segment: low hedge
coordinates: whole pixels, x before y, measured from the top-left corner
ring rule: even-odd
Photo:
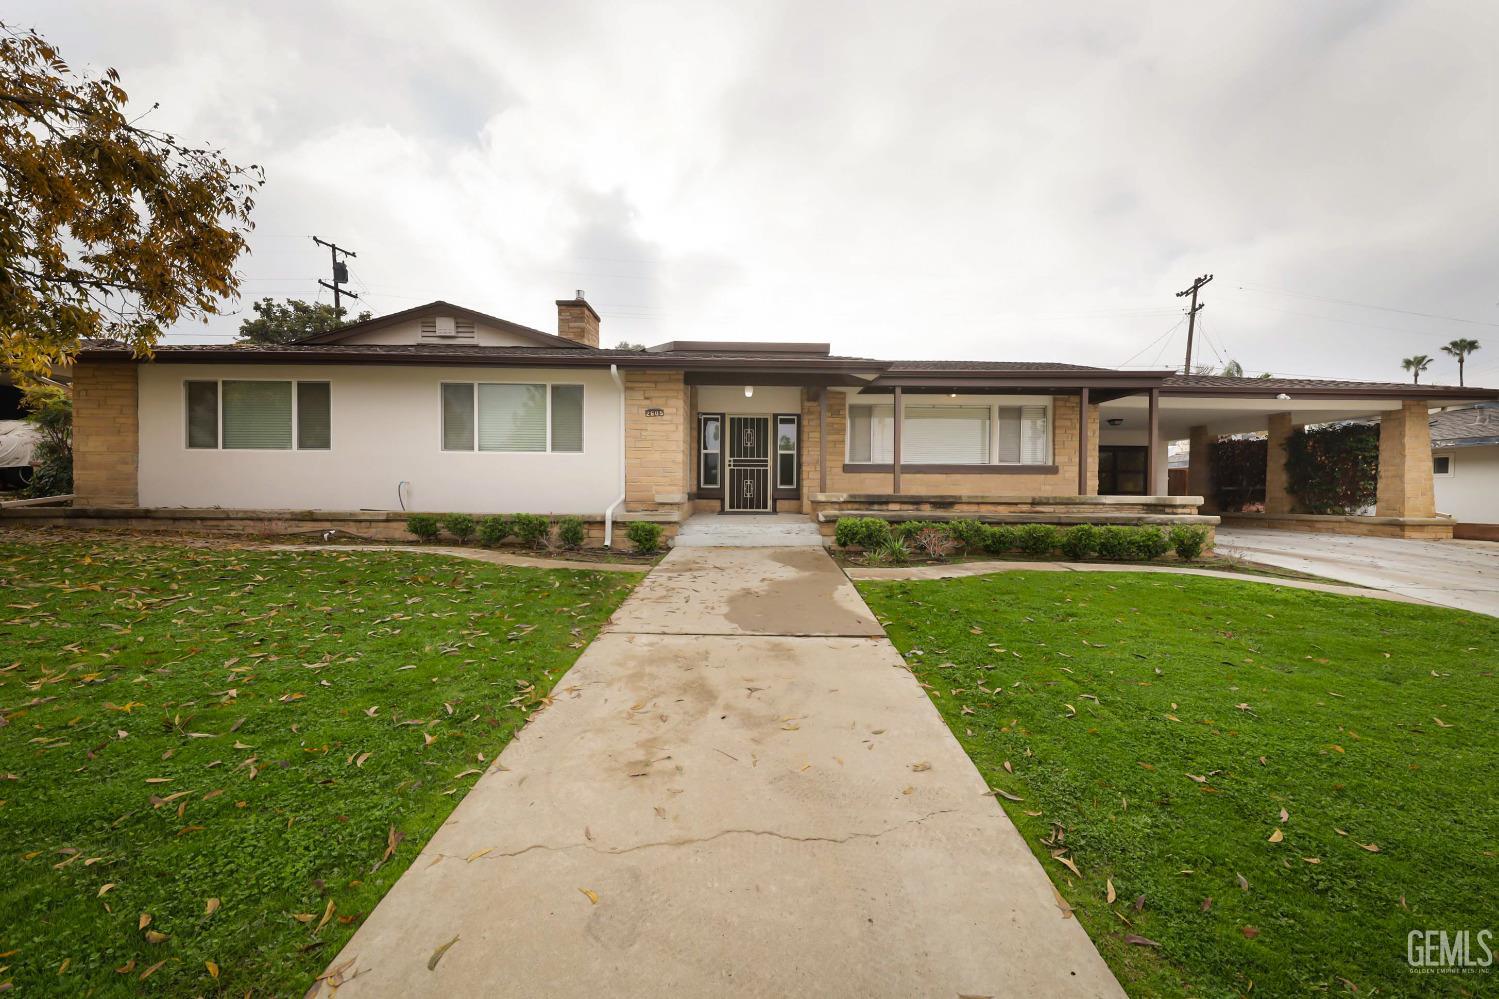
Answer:
[[[1072,561],[1096,556],[1111,561],[1152,561],[1174,550],[1182,561],[1198,559],[1206,548],[1208,533],[1202,526],[1177,525],[1168,532],[1157,526],[1094,525],[1084,524],[1063,528],[1048,524],[988,525],[969,519],[946,522],[909,521],[892,524],[880,518],[847,517],[837,520],[834,541],[840,549],[860,548],[876,562],[895,562],[900,555],[888,547],[895,541],[907,552],[915,548],[941,558],[937,553],[947,547],[969,554],[980,552],[995,555],[1020,553],[1036,558],[1047,558],[1057,551]],[[937,543],[939,534],[946,545]]]

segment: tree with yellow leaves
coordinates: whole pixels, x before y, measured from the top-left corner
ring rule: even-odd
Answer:
[[[218,150],[190,145],[169,134],[142,126],[126,114],[127,95],[114,68],[99,75],[73,72],[54,46],[33,30],[22,31],[0,22],[0,365],[29,389],[92,338],[117,340],[146,357],[169,325],[218,313],[222,301],[236,296],[241,279],[233,264],[246,248],[255,193],[264,180],[259,166],[237,167]]]

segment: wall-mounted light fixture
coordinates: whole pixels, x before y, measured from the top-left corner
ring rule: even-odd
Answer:
[[[754,387],[750,385],[746,385],[744,388],[744,394],[746,398],[752,398],[754,393]]]
[[[1116,427],[1122,425],[1125,419],[1116,417],[1107,419],[1107,424],[1112,427]]]

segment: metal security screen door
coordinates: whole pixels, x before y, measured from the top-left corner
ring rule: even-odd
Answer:
[[[770,418],[760,416],[729,416],[726,439],[727,463],[727,487],[725,495],[725,509],[732,512],[769,512],[771,502],[770,473]]]

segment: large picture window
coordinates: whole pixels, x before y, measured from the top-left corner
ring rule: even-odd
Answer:
[[[905,403],[902,430],[902,465],[1047,465],[1051,464],[1050,406],[1043,403],[1019,405],[986,405],[981,402],[927,403]],[[895,412],[893,404],[852,404],[848,410],[847,461],[852,464],[892,464],[894,457]]]
[[[533,452],[574,453],[583,452],[584,424],[584,390],[582,385],[527,383],[442,383],[441,390],[442,449],[450,451]]]
[[[327,381],[225,380],[191,380],[185,383],[186,443],[190,449],[290,450],[328,450],[331,446],[331,387]]]

